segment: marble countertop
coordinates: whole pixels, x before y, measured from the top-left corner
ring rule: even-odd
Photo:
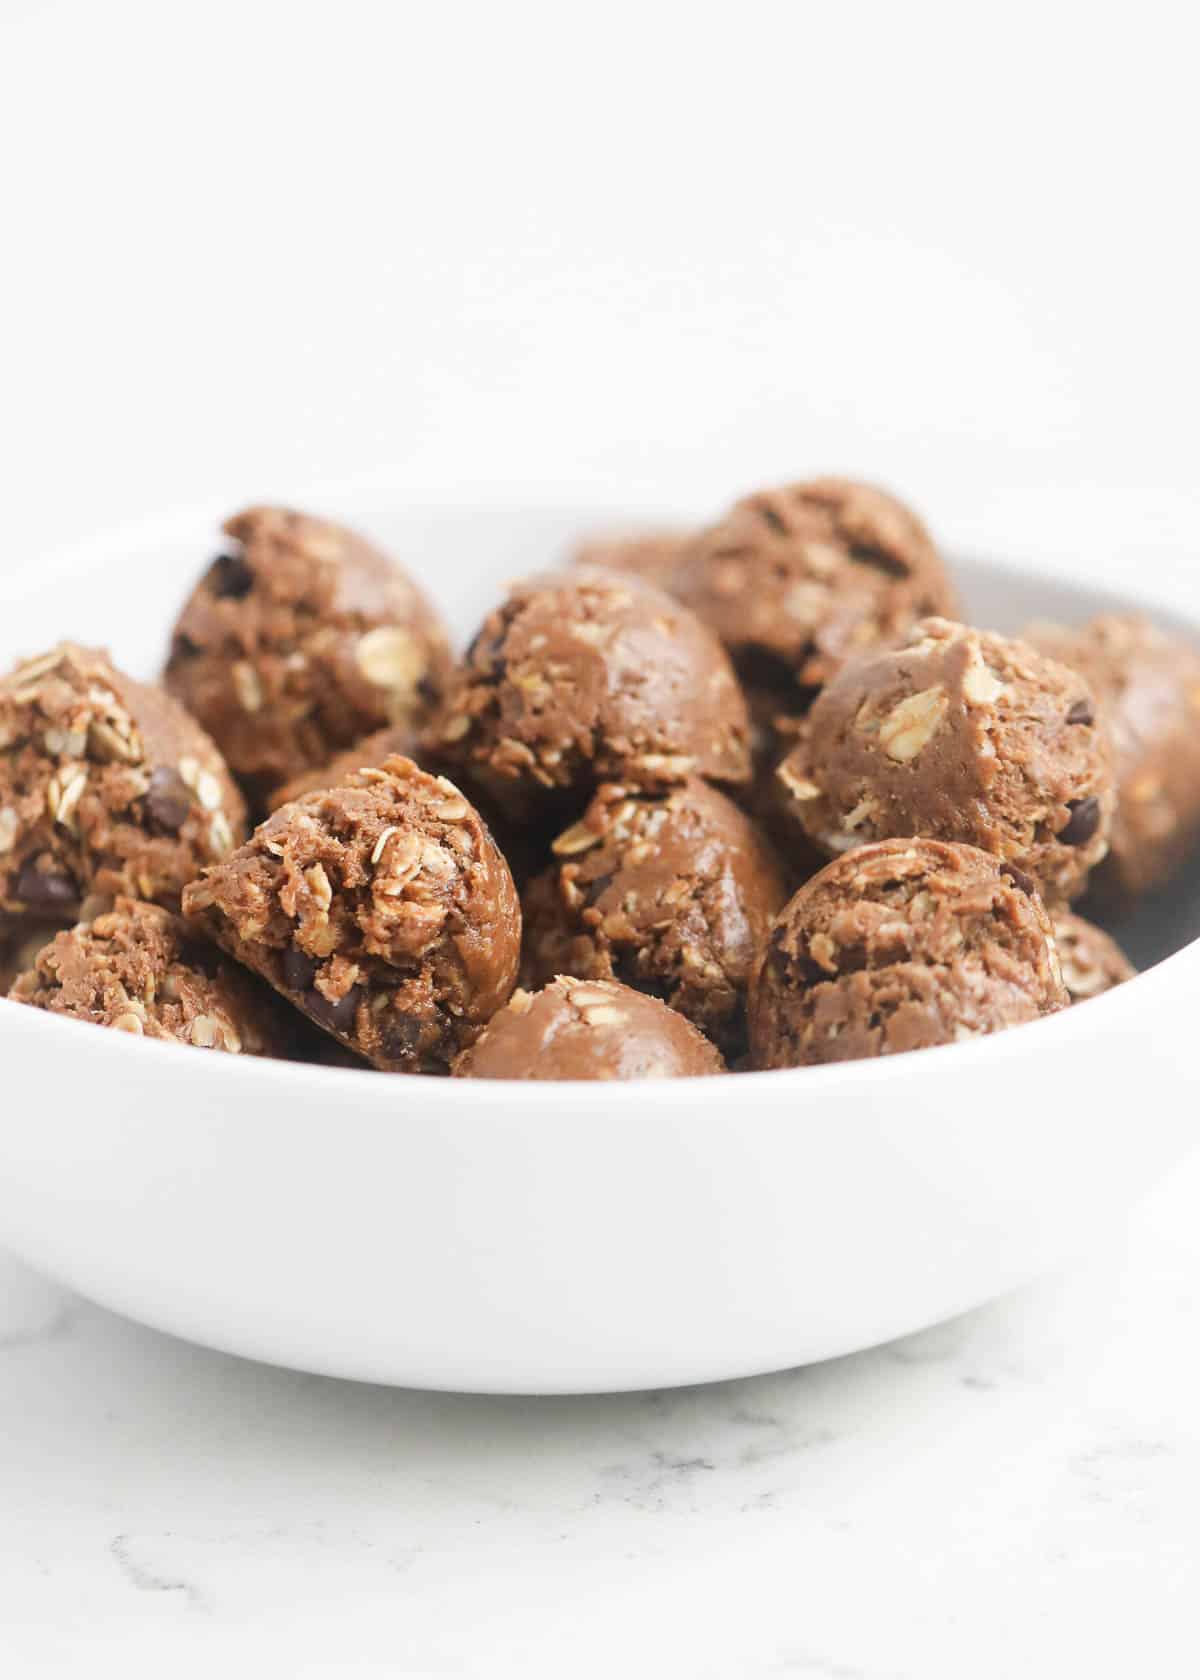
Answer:
[[[73,1674],[119,1658],[123,1675],[211,1673],[214,1660],[248,1673],[525,1677],[628,1673],[738,1680],[789,1674],[819,1680],[911,1680],[1194,1673],[1200,1491],[1200,1159],[1175,1175],[1107,1244],[1058,1277],[907,1341],[816,1368],[689,1391],[571,1400],[471,1398],[391,1391],[283,1372],[190,1347],[116,1318],[0,1258],[0,1660],[12,1675]]]

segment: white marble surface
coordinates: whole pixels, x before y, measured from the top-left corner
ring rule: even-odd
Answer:
[[[1104,1246],[1058,1278],[896,1345],[808,1370],[690,1391],[572,1400],[469,1398],[372,1389],[273,1370],[190,1347],[129,1324],[59,1290],[7,1258],[0,1261],[0,1660],[14,1676],[105,1671],[119,1662],[123,1675],[210,1673],[217,1660],[239,1673],[528,1677],[625,1673],[737,1680],[789,1674],[819,1680],[1009,1680],[1013,1676],[1194,1674],[1200,1492],[1200,1159],[1180,1172]]]

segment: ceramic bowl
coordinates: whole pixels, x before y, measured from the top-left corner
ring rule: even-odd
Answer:
[[[252,1357],[352,1378],[460,1390],[539,1392],[617,1390],[734,1377],[826,1358],[898,1336],[982,1302],[1060,1261],[1113,1221],[1194,1142],[1198,1076],[1190,1038],[1200,986],[1200,884],[1193,873],[1123,930],[1137,960],[1155,966],[1127,986],[1054,1017],[987,1039],[878,1061],[717,1080],[620,1085],[483,1084],[322,1069],[181,1051],[0,1003],[0,1242],[83,1294],[157,1328]],[[186,516],[108,539],[24,571],[9,591],[0,642],[4,662],[65,635],[105,643],[135,675],[157,671],[176,606],[215,542],[210,521]],[[505,578],[551,563],[580,531],[615,523],[613,508],[446,506],[416,510],[363,496],[320,508],[357,522],[412,565],[465,636]],[[973,620],[1007,630],[1036,615],[1076,620],[1119,603],[1111,595],[1018,567],[962,560],[957,569]],[[1178,584],[1177,624],[1200,618],[1200,585]]]

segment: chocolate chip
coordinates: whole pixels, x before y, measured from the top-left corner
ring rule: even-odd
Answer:
[[[176,834],[182,829],[193,807],[196,798],[177,771],[170,767],[160,767],[153,772],[144,802],[146,813],[152,827],[164,834]]]
[[[286,987],[295,992],[306,992],[311,988],[318,969],[318,962],[293,945],[285,951],[282,960],[282,977]]]
[[[218,599],[243,599],[252,591],[256,580],[254,571],[241,556],[222,554],[213,561],[207,577],[208,587]]]
[[[180,660],[194,658],[200,653],[200,647],[194,640],[185,633],[179,632],[174,636],[171,658],[172,663]]]
[[[879,571],[888,576],[899,579],[908,578],[910,571],[909,566],[902,560],[883,548],[868,544],[854,544],[849,549],[849,558],[856,563]]]
[[[507,638],[507,626],[502,626],[500,631],[487,636],[486,626],[481,628],[469,645],[464,656],[464,664],[475,669],[488,671],[494,680],[502,681],[507,671],[507,660],[504,655]]]
[[[72,879],[61,873],[39,869],[35,858],[27,861],[18,874],[13,895],[29,908],[61,912],[79,903],[79,891]]]
[[[1091,701],[1087,699],[1081,699],[1073,704],[1068,713],[1066,720],[1069,725],[1092,725],[1095,721],[1095,712]]]
[[[1038,896],[1038,889],[1036,881],[1027,873],[1011,864],[1002,865],[1001,873],[1013,882],[1019,890],[1030,896]]]
[[[762,501],[757,506],[758,515],[771,532],[780,536],[786,536],[788,532],[788,524],[783,514],[777,506],[768,501]]]
[[[1100,826],[1101,808],[1097,797],[1089,796],[1081,800],[1067,802],[1071,815],[1069,821],[1057,836],[1061,842],[1069,846],[1082,846],[1095,836]]]
[[[583,883],[586,894],[586,898],[588,906],[594,906],[611,885],[614,878],[614,873],[610,871],[599,875],[591,881]]]
[[[400,1011],[392,1011],[386,1016],[380,1032],[380,1045],[383,1055],[390,1060],[402,1061],[414,1055],[419,1048],[426,1023],[419,1016]]]
[[[215,978],[221,972],[223,961],[221,954],[216,948],[201,941],[187,941],[180,950],[180,959],[183,964],[210,979]]]
[[[336,1032],[347,1033],[352,1029],[359,1004],[365,996],[365,988],[356,986],[337,1002],[332,1002],[315,989],[308,990],[305,999],[305,1006],[314,1019]]]

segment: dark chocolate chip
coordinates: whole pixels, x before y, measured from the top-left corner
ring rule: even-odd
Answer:
[[[507,626],[502,626],[499,632],[488,636],[482,627],[469,645],[464,656],[464,664],[474,669],[487,670],[496,681],[502,680],[507,670],[507,661],[503,652],[507,639]]]
[[[1001,873],[1015,884],[1019,890],[1030,896],[1038,896],[1038,889],[1036,881],[1024,871],[1011,864],[1002,865]]]
[[[760,518],[770,531],[779,536],[786,536],[788,532],[788,524],[778,507],[769,501],[764,501],[758,504],[757,509]]]
[[[161,833],[175,835],[182,829],[194,805],[195,797],[178,772],[170,767],[160,767],[153,772],[144,802],[147,816],[151,826]]]
[[[854,544],[849,549],[849,558],[858,564],[870,567],[896,579],[903,579],[909,576],[910,568],[904,561],[885,549],[869,544]]]
[[[285,951],[282,960],[282,977],[286,987],[295,992],[306,992],[312,987],[318,968],[318,963],[308,955],[293,945]]]
[[[402,1061],[414,1055],[419,1048],[426,1024],[421,1017],[393,1009],[384,1019],[380,1032],[380,1045],[384,1056],[390,1060]]]
[[[1095,721],[1095,712],[1091,701],[1087,699],[1081,699],[1073,704],[1068,713],[1066,720],[1069,725],[1092,725]]]
[[[365,996],[365,988],[356,986],[337,1002],[332,1002],[316,989],[312,989],[306,994],[305,1005],[314,1019],[336,1032],[347,1033],[353,1028],[358,1006]]]
[[[252,591],[256,580],[254,571],[242,557],[237,555],[221,554],[212,562],[207,578],[208,586],[214,595],[221,599],[243,599]]]
[[[1059,832],[1058,839],[1064,844],[1070,846],[1083,846],[1097,834],[1100,825],[1101,811],[1099,799],[1095,796],[1089,796],[1081,800],[1067,802],[1071,815],[1065,827]]]
[[[199,940],[190,940],[183,945],[180,954],[180,959],[184,965],[210,979],[214,978],[220,973],[223,966],[222,954],[214,947]]]
[[[21,868],[15,883],[14,896],[28,907],[58,912],[79,904],[79,891],[72,879],[64,874],[37,868],[37,859],[31,859]]]
[[[588,906],[594,906],[607,890],[615,877],[613,872],[607,872],[584,884]]]
[[[183,632],[179,632],[174,636],[171,658],[171,662],[193,658],[199,654],[200,646],[189,636]]]

